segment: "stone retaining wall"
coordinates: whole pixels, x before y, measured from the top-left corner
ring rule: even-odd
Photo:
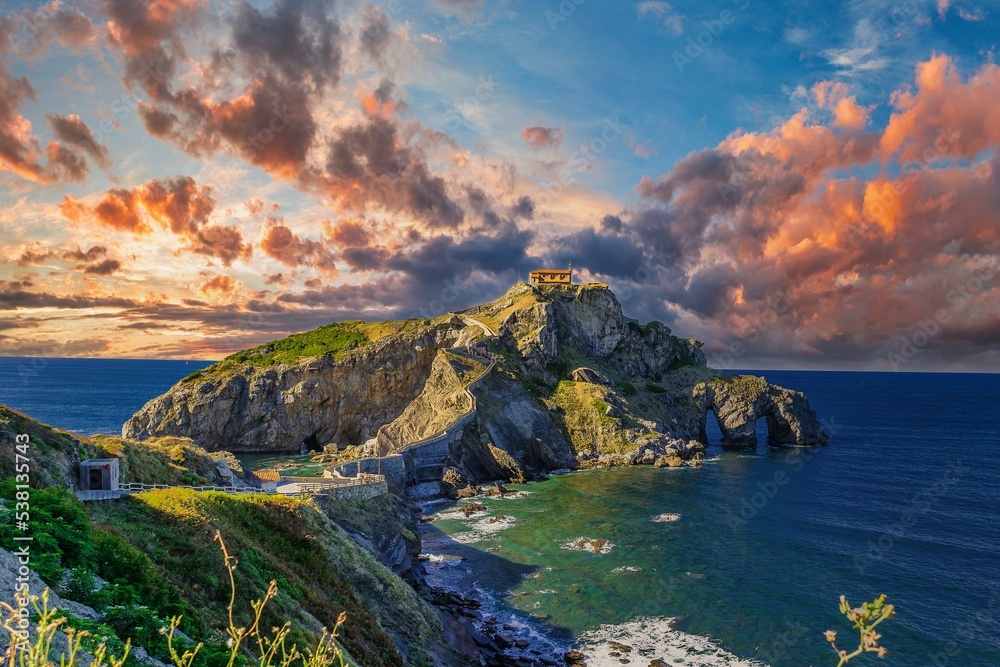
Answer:
[[[389,492],[387,480],[363,485],[351,486],[335,487],[327,491],[317,494],[317,499],[322,500],[340,501],[347,500],[367,500],[384,495]]]

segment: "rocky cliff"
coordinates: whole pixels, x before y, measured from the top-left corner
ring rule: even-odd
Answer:
[[[583,466],[644,464],[675,466],[700,459],[707,443],[706,417],[712,411],[729,448],[755,448],[755,423],[766,418],[771,444],[814,445],[828,440],[805,396],[758,378],[729,376],[708,368],[699,341],[680,338],[660,322],[641,323],[625,316],[613,292],[601,286],[532,286],[520,282],[499,299],[462,313],[432,320],[382,323],[375,334],[359,323],[325,333],[316,346],[316,332],[276,342],[229,358],[183,382],[141,409],[122,429],[129,438],[184,434],[208,450],[298,451],[303,444],[317,449],[326,444],[363,445],[385,424],[395,449],[444,428],[471,405],[464,388],[477,373],[474,355],[463,358],[456,349],[474,342],[497,362],[491,372],[473,387],[477,412],[449,436],[450,452],[442,470],[446,488],[453,494],[469,492],[485,480],[527,479],[550,470]]]
[[[299,452],[303,445],[315,451],[332,442],[341,446],[361,444],[373,436],[379,427],[397,417],[420,394],[431,373],[437,353],[481,332],[477,327],[469,328],[460,317],[382,324],[377,335],[368,328],[352,328],[359,336],[346,346],[338,346],[345,338],[343,330],[310,332],[320,342],[303,345],[299,356],[274,353],[283,341],[235,355],[178,383],[167,393],[149,402],[123,426],[123,437],[135,439],[166,435],[186,435],[208,450]]]

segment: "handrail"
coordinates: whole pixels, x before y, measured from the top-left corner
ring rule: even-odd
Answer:
[[[238,494],[278,494],[279,491],[253,487],[227,487],[212,485],[204,485],[198,486],[184,485],[151,484],[134,482],[121,484],[118,490],[126,492],[140,492],[164,489],[178,488],[199,491],[214,491]],[[288,478],[290,483],[296,483],[300,489],[325,489],[361,486],[380,483],[385,481],[385,475],[376,475],[366,474],[357,478],[296,478],[310,481],[295,481],[295,478]]]
[[[390,425],[386,424],[379,428],[376,436],[380,457],[389,453],[399,454],[412,448],[428,444],[448,435],[448,433],[477,411],[477,400],[471,390],[479,383],[486,378],[496,365],[496,359],[489,359],[491,363],[480,376],[463,388],[464,391],[471,401],[471,408],[451,422],[444,428],[435,433],[399,447],[395,447],[395,443],[390,442],[394,449],[390,452],[382,453],[382,437],[388,438],[382,431]]]

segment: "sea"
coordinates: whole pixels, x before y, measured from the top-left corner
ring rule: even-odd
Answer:
[[[805,667],[837,664],[838,658],[822,633],[834,629],[838,648],[854,650],[858,634],[838,611],[841,594],[854,606],[884,594],[897,613],[879,626],[887,657],[864,656],[850,663],[896,667],[1000,667],[1000,375],[790,371],[747,371],[806,393],[833,438],[822,448],[770,448],[762,420],[757,451],[729,453],[711,445],[708,462],[699,468],[661,469],[638,467],[553,474],[546,480],[507,487],[516,493],[503,498],[474,499],[487,509],[466,516],[462,508],[473,500],[424,504],[423,546],[430,583],[483,599],[483,615],[496,617],[507,634],[531,640],[533,650],[557,652],[574,645],[584,651],[591,666],[631,664],[644,667],[657,657],[670,665]],[[84,434],[115,433],[137,408],[207,362],[48,359],[43,362],[0,357],[0,402],[49,424]],[[709,416],[710,441],[722,439]]]

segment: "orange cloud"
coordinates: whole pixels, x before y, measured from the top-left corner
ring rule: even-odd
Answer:
[[[554,147],[561,144],[565,131],[561,128],[552,128],[537,126],[523,128],[521,135],[527,145],[533,149],[539,149],[548,146]]]
[[[895,109],[882,135],[879,148],[883,160],[898,156],[902,161],[923,160],[950,157],[971,158],[986,150],[994,148],[1000,141],[1000,119],[997,114],[1000,103],[1000,66],[989,62],[967,81],[963,81],[952,58],[946,55],[937,55],[917,67],[916,90],[906,89],[893,93],[892,104]]]
[[[90,220],[102,226],[136,235],[149,235],[158,227],[186,240],[184,251],[216,258],[228,266],[238,259],[248,259],[252,253],[252,247],[244,241],[242,232],[233,225],[210,224],[210,217],[214,211],[215,203],[211,187],[198,185],[191,177],[180,176],[172,179],[153,180],[131,189],[116,188],[107,191],[92,208],[68,195],[60,205],[60,212],[65,218],[78,224]]]
[[[873,349],[889,349],[915,324],[942,309],[957,322],[979,322],[974,332],[947,331],[946,335],[969,341],[997,328],[995,313],[1000,311],[1000,288],[979,285],[975,298],[956,296],[965,284],[995,274],[1000,253],[1000,228],[994,223],[1000,206],[1000,129],[995,110],[1000,107],[1000,68],[989,62],[968,78],[961,77],[950,57],[936,56],[917,68],[914,88],[903,88],[892,95],[893,114],[885,130],[866,130],[868,113],[842,84],[823,83],[812,90],[820,115],[804,109],[768,133],[735,133],[714,148],[692,153],[659,178],[644,178],[637,188],[648,204],[598,240],[609,249],[629,237],[642,249],[656,248],[666,275],[651,302],[664,298],[703,322],[710,345],[752,331],[773,354],[870,356]]]

